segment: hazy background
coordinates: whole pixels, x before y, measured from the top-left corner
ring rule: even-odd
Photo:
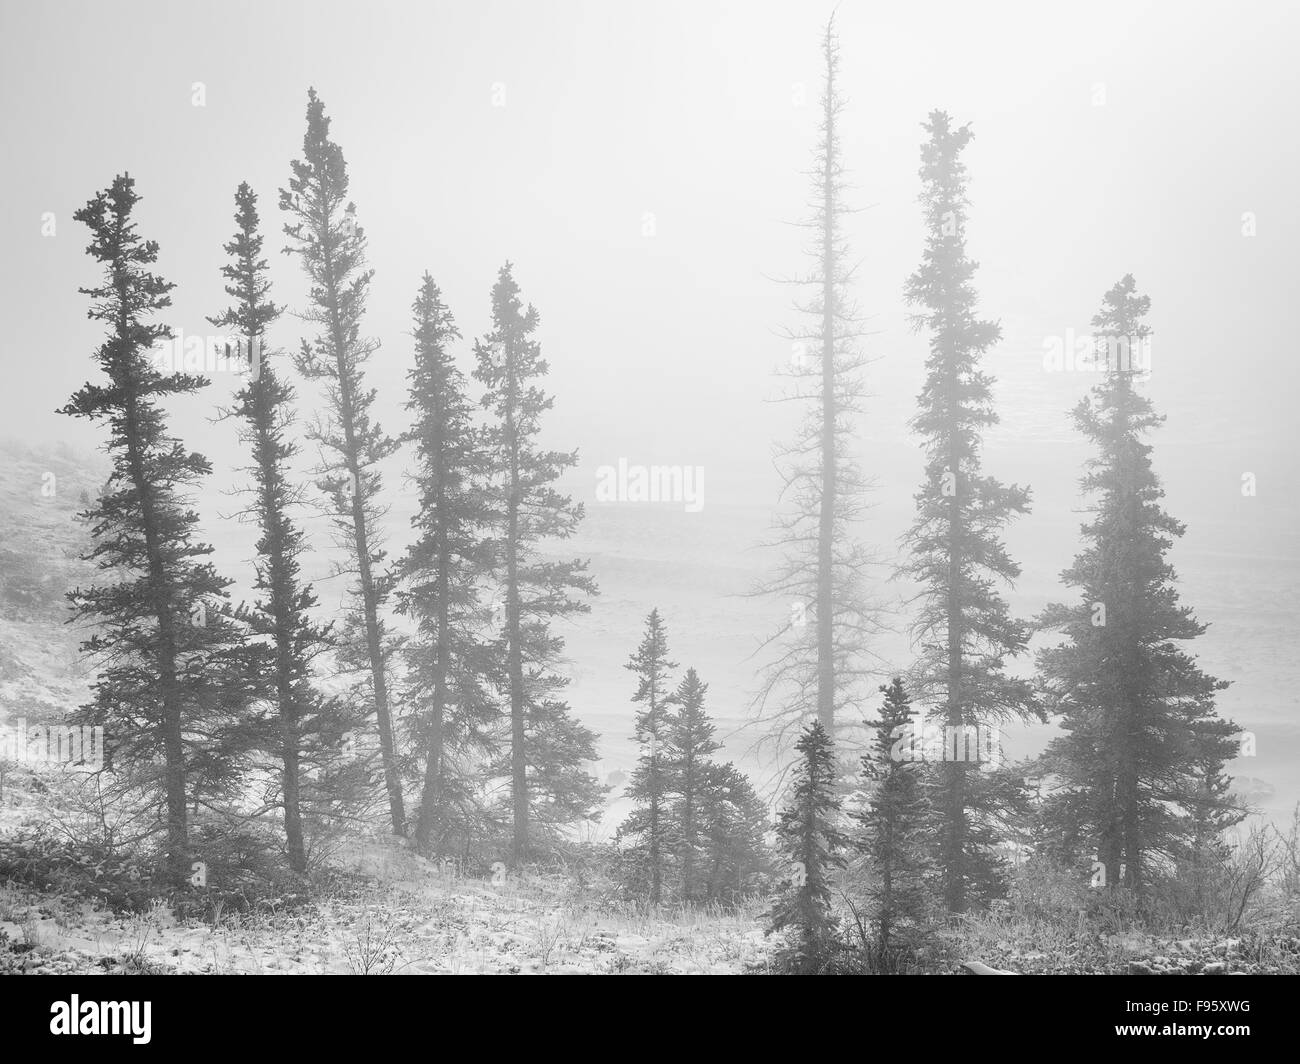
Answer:
[[[525,296],[539,308],[554,405],[547,442],[582,454],[568,488],[592,505],[575,549],[590,555],[604,594],[570,633],[576,712],[599,730],[609,770],[631,764],[631,676],[621,668],[652,605],[666,614],[675,657],[712,683],[711,708],[729,734],[743,723],[756,665],[745,657],[790,606],[735,597],[764,572],[759,552],[775,493],[770,444],[789,430],[773,370],[789,360],[790,290],[774,280],[806,269],[801,229],[822,72],[817,43],[830,5],[735,3],[12,3],[0,2],[0,190],[0,312],[4,325],[0,435],[92,451],[102,432],[53,412],[86,379],[100,334],[76,288],[98,281],[73,212],[122,170],[137,179],[139,231],[162,244],[158,272],[178,285],[168,323],[191,336],[227,304],[219,274],[240,180],[259,191],[278,301],[299,309],[306,291],[296,263],[280,254],[278,192],[301,149],[307,85],[319,90],[346,158],[375,273],[367,330],[384,343],[368,371],[386,427],[403,429],[411,302],[424,269],[436,277],[468,343],[488,327],[488,293],[508,257]],[[1189,525],[1173,556],[1185,598],[1212,627],[1196,648],[1206,669],[1232,681],[1222,711],[1257,733],[1259,756],[1233,765],[1272,816],[1300,799],[1300,672],[1294,652],[1300,631],[1294,326],[1300,97],[1295,57],[1300,17],[1289,3],[844,4],[838,6],[846,163],[857,185],[850,237],[861,263],[855,295],[869,320],[870,400],[860,424],[862,465],[878,477],[877,508],[861,535],[889,557],[909,518],[922,460],[906,428],[921,381],[926,339],[909,333],[900,292],[923,247],[917,176],[922,120],[937,107],[972,125],[970,242],[984,314],[1002,320],[1005,338],[986,363],[997,379],[1002,424],[986,441],[987,471],[1034,488],[1034,511],[1009,537],[1026,573],[1011,601],[1025,615],[1062,593],[1057,578],[1077,547],[1076,481],[1085,452],[1064,415],[1091,383],[1088,373],[1045,373],[1044,340],[1085,332],[1105,290],[1129,271],[1153,301],[1151,397],[1169,420],[1153,441],[1170,511]],[[238,382],[219,376],[200,402],[176,407],[174,426],[218,470],[201,506],[223,570],[247,584],[254,532],[227,519],[242,457],[231,426],[205,420]],[[595,468],[619,461],[705,467],[705,509],[594,504]],[[395,465],[390,479],[392,546],[402,548],[412,503]],[[1013,753],[1041,748],[1047,727],[1009,737]],[[296,347],[301,325],[286,315],[275,340]],[[888,661],[906,662],[905,638],[882,643]],[[1241,496],[1242,473],[1257,475],[1257,497]],[[1243,213],[1254,212],[1257,236],[1242,236]],[[55,214],[56,236],[41,236],[45,212]],[[729,739],[739,757],[753,735]]]

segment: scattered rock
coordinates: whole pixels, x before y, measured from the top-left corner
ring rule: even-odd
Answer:
[[[1004,970],[996,969],[977,961],[969,961],[962,964],[960,968],[964,970],[957,974],[994,975],[1017,975],[1020,973]]]

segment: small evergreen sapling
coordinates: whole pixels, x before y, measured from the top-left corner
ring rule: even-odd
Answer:
[[[794,770],[794,783],[788,806],[779,816],[776,832],[780,856],[786,861],[788,872],[769,915],[769,933],[786,931],[786,946],[777,957],[779,966],[803,974],[821,972],[831,965],[840,946],[838,922],[831,909],[831,876],[835,868],[844,868],[848,841],[837,827],[841,804],[835,793],[836,773],[832,743],[819,720],[808,726],[795,746],[799,757]]]

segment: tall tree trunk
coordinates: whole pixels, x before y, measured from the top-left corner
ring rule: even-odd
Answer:
[[[176,886],[184,885],[188,877],[188,817],[183,738],[183,708],[177,681],[177,649],[175,608],[159,543],[153,489],[146,475],[142,457],[137,446],[136,401],[131,397],[127,409],[128,460],[134,486],[140,498],[149,574],[153,591],[158,629],[157,659],[163,699],[161,729],[164,751],[167,818],[167,858],[169,877]],[[127,301],[127,293],[123,291],[123,302]]]
[[[517,430],[515,416],[518,400],[512,366],[508,386],[510,397],[506,428],[510,459],[507,511],[506,560],[506,620],[511,719],[511,748],[513,836],[512,847],[513,860],[517,865],[527,859],[529,848],[529,802],[525,748],[525,707],[520,598],[518,578],[519,501],[520,497]]]
[[[435,668],[433,702],[426,752],[426,764],[420,811],[417,824],[416,839],[418,847],[426,852],[429,848],[436,822],[442,809],[443,796],[442,791],[444,750],[443,723],[449,667],[449,601],[448,544],[444,527],[440,524],[436,539],[438,564],[436,591],[438,633],[435,646]],[[445,506],[444,474],[439,472],[439,510]],[[437,444],[439,454],[443,443],[440,439]]]
[[[269,464],[262,493],[262,504],[265,517],[271,590],[271,610],[274,624],[276,651],[276,688],[283,747],[282,758],[282,794],[287,853],[291,870],[304,874],[307,869],[306,849],[301,814],[299,736],[298,727],[301,716],[294,688],[294,658],[291,637],[294,621],[287,574],[289,560],[285,555],[284,529],[278,502],[282,480],[273,459],[268,459]],[[274,410],[262,403],[257,412],[256,430],[261,454],[273,454]]]
[[[651,868],[651,903],[657,905],[661,903],[662,889],[662,856],[660,834],[660,802],[657,755],[652,753],[650,767],[651,794],[649,812],[650,821],[649,856]]]
[[[281,728],[284,746],[282,778],[285,831],[289,865],[294,872],[304,873],[307,867],[305,846],[300,809],[300,770],[296,719],[291,716],[282,717]]]
[[[377,723],[380,740],[382,763],[390,807],[390,816],[393,835],[402,836],[406,833],[404,805],[400,779],[397,769],[384,657],[378,620],[378,597],[376,593],[370,559],[364,505],[359,492],[353,496],[352,513],[356,537],[367,646],[372,675]],[[354,468],[354,476],[360,475]]]
[[[959,730],[953,733],[961,744],[962,759],[957,759],[955,748],[948,764],[948,850],[949,866],[946,878],[945,904],[951,913],[963,913],[967,907],[966,887],[967,783],[965,713],[962,685],[963,645],[963,609],[959,593],[963,528],[962,493],[965,487],[960,478],[962,456],[955,436],[949,440],[949,468],[952,492],[949,503],[948,554],[947,652],[948,658],[946,693],[947,708],[946,725]],[[959,389],[955,379],[949,382],[953,393]],[[949,740],[945,735],[945,757],[949,752]],[[954,394],[951,401],[955,404],[959,398]]]
[[[190,872],[189,865],[187,829],[186,775],[182,735],[182,716],[174,692],[165,708],[165,742],[168,825],[168,861],[172,882],[179,886],[184,885]],[[164,684],[174,688],[175,676],[174,671],[163,673]]]
[[[509,523],[511,542],[507,549],[507,576],[508,582],[506,612],[508,648],[508,668],[510,691],[512,759],[513,858],[517,864],[526,859],[529,847],[528,831],[529,807],[525,750],[525,715],[524,682],[520,633],[520,610],[517,583],[517,554],[513,539],[517,531],[518,517],[515,506],[512,502]]]
[[[273,605],[276,634],[276,681],[283,747],[282,760],[282,787],[287,851],[291,870],[304,874],[307,869],[306,852],[300,807],[299,714],[293,688],[292,651],[289,640],[288,604],[284,600],[285,588],[280,578],[284,561],[278,534],[273,541],[270,563],[273,568]],[[268,487],[267,496],[273,493],[273,487]]]
[[[406,832],[404,805],[400,779],[397,771],[384,659],[378,620],[378,601],[373,576],[364,498],[360,488],[359,447],[356,437],[354,401],[344,355],[348,339],[339,314],[339,298],[332,263],[327,268],[327,293],[332,341],[339,367],[340,422],[345,435],[347,472],[352,477],[351,510],[363,612],[386,790],[389,798],[391,827],[394,835],[404,836]]]
[[[420,810],[417,823],[416,840],[418,848],[422,851],[428,851],[441,814],[443,797],[442,791],[444,750],[443,727],[443,707],[446,695],[442,663],[437,666],[440,674],[435,678],[434,703],[426,748],[426,764]],[[439,646],[437,651],[441,660],[443,647]]]
[[[683,790],[683,817],[682,821],[683,847],[681,867],[682,885],[682,900],[687,903],[693,899],[692,882],[694,871],[694,811],[693,807],[694,793],[693,779],[694,767],[692,760],[688,760],[685,766],[685,782]]]
[[[828,63],[828,79],[825,101],[826,144],[823,173],[822,292],[822,374],[821,481],[818,552],[817,601],[816,611],[818,650],[818,719],[833,741],[835,710],[833,564],[836,479],[835,426],[836,420],[835,365],[836,292],[835,283],[835,155],[834,70]]]
[[[888,956],[892,927],[893,905],[892,872],[890,862],[886,862],[882,872],[881,914],[880,919],[880,944],[881,964],[885,963]],[[892,862],[892,837],[887,837],[887,844],[890,848]]]

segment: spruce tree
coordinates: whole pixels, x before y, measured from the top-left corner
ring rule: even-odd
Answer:
[[[477,590],[490,562],[483,543],[495,515],[488,503],[482,442],[475,426],[464,374],[457,368],[451,345],[461,336],[433,278],[425,273],[413,306],[415,365],[408,373],[409,398],[405,408],[413,412],[414,422],[405,439],[415,445],[418,506],[411,523],[417,535],[399,566],[398,610],[415,619],[417,634],[406,646],[416,747],[423,755],[422,793],[415,834],[417,845],[425,852],[443,852],[456,828],[458,809],[462,835],[473,830],[463,813],[472,805],[477,762],[491,741],[496,711],[489,686],[497,670],[488,640],[483,635],[486,620]]]
[[[931,709],[931,720],[959,737],[1035,714],[1031,685],[1005,672],[1006,660],[1026,650],[1029,628],[1012,617],[997,585],[1013,583],[1020,571],[1000,538],[1006,524],[1029,508],[1026,489],[1004,485],[981,471],[981,433],[999,421],[992,402],[992,379],[980,366],[984,355],[1001,337],[997,323],[979,318],[972,279],[977,265],[966,255],[967,171],[960,155],[972,137],[968,126],[953,129],[948,115],[936,110],[928,118],[920,172],[927,239],[922,265],[907,282],[906,300],[921,309],[913,322],[931,335],[926,378],[912,426],[923,437],[926,462],[923,486],[916,496],[917,515],[906,540],[911,555],[901,571],[919,583],[919,613],[912,630],[920,650],[912,684],[915,697]],[[948,757],[939,768],[933,803],[938,822],[934,845],[947,909],[959,913],[1001,891],[1001,864],[994,851],[998,815],[997,787],[968,760]]]
[[[1184,888],[1189,888],[1195,914],[1203,918],[1211,917],[1222,882],[1224,870],[1229,868],[1234,848],[1226,833],[1246,818],[1249,809],[1231,793],[1232,780],[1224,771],[1223,760],[1212,756],[1198,768],[1199,786],[1189,810],[1191,823],[1171,849],[1174,861],[1173,874]]]
[[[111,473],[102,493],[86,511],[95,545],[84,556],[110,579],[69,593],[75,616],[98,627],[80,649],[100,662],[92,702],[80,709],[79,724],[104,727],[116,772],[137,774],[162,793],[168,876],[180,885],[189,877],[188,803],[229,785],[238,765],[230,734],[251,693],[241,679],[242,629],[232,620],[224,602],[229,584],[206,559],[213,549],[198,540],[198,516],[190,507],[190,494],[212,470],[208,460],[171,435],[162,403],[172,396],[193,395],[209,383],[202,375],[172,371],[158,359],[156,347],[174,339],[172,331],[155,316],[170,306],[173,285],[152,272],[159,245],[138,235],[132,214],[139,197],[129,175],[120,175],[73,216],[92,230],[88,253],[105,268],[103,284],[81,291],[92,300],[89,318],[105,323],[109,333],[94,355],[106,381],[79,387],[61,413],[107,424]]]
[[[874,971],[894,971],[896,951],[916,945],[916,932],[926,916],[927,901],[925,880],[930,867],[927,857],[929,823],[924,764],[905,755],[918,726],[903,681],[896,677],[890,685],[880,687],[885,699],[878,719],[867,723],[874,736],[868,752],[861,757],[861,779],[869,798],[864,809],[852,815],[859,825],[855,846],[871,863],[872,884],[869,889],[870,913],[876,953]]]
[[[378,526],[386,510],[379,501],[382,484],[378,465],[395,452],[397,445],[370,416],[376,392],[365,385],[364,368],[378,344],[360,334],[373,272],[366,267],[366,236],[356,223],[354,204],[348,200],[349,177],[341,148],[329,138],[329,120],[314,89],[309,89],[303,159],[292,161],[288,188],[280,190],[280,207],[293,219],[283,226],[290,243],[285,252],[297,255],[310,283],[310,308],[301,316],[321,330],[311,341],[303,341],[295,364],[306,379],[324,381],[329,415],[313,424],[308,437],[318,444],[324,459],[319,474],[347,561],[337,571],[356,579],[341,645],[361,645],[369,674],[393,833],[405,835],[405,812],[393,730],[388,683],[388,660],[394,648],[380,614],[390,591],[391,580],[381,569],[385,556]]]
[[[1029,825],[1034,855],[1053,867],[1072,870],[1081,878],[1091,875],[1093,849],[1090,832],[1086,827],[1086,795],[1081,791],[1049,790],[1033,805]],[[1044,756],[1038,760],[1046,777],[1043,784],[1050,787],[1048,780],[1053,772],[1051,756]]]
[[[548,451],[537,445],[541,417],[554,403],[539,383],[549,369],[534,334],[540,320],[536,308],[522,304],[509,262],[500,271],[492,293],[492,330],[475,345],[475,378],[486,387],[482,403],[495,417],[485,434],[486,470],[492,484],[489,499],[497,518],[492,547],[503,608],[503,630],[499,639],[510,725],[508,774],[511,781],[512,860],[518,865],[531,853],[530,822],[553,826],[593,816],[602,788],[581,766],[595,757],[594,734],[573,719],[567,704],[554,697],[569,681],[556,671],[565,642],[551,631],[552,619],[588,611],[589,605],[577,596],[597,593],[584,560],[546,561],[538,553],[539,542],[569,538],[583,516],[583,508],[555,488],[553,483],[578,460],[575,452]]]
[[[705,833],[707,826],[704,808],[716,768],[709,756],[722,746],[714,739],[715,729],[704,708],[708,687],[700,679],[694,668],[690,668],[670,698],[673,709],[666,721],[664,751],[667,791],[671,798],[671,818],[670,837],[679,872],[681,898],[685,902],[697,901],[700,896]]]
[[[789,870],[769,915],[769,933],[788,931],[787,945],[778,958],[782,967],[801,973],[814,973],[825,969],[832,961],[838,945],[838,923],[831,910],[830,879],[833,869],[844,867],[848,841],[837,826],[841,805],[835,794],[836,771],[832,741],[818,720],[807,727],[796,745],[798,759],[789,803],[779,816],[776,830],[779,851]]]
[[[678,663],[668,660],[666,631],[656,608],[647,617],[644,638],[625,666],[639,678],[633,701],[642,705],[635,719],[635,740],[642,747],[638,762],[631,775],[625,796],[637,804],[616,834],[619,841],[635,840],[628,850],[644,875],[650,902],[657,905],[661,902],[670,843],[667,834],[670,821],[667,805],[668,772],[665,760],[670,691],[669,676]]]
[[[1093,318],[1096,364],[1105,376],[1073,410],[1074,424],[1097,449],[1081,481],[1092,518],[1082,527],[1083,547],[1061,579],[1080,594],[1077,603],[1049,605],[1041,624],[1063,634],[1064,642],[1040,651],[1039,665],[1050,707],[1059,715],[1063,735],[1051,742],[1047,754],[1063,795],[1076,799],[1077,819],[1104,870],[1107,888],[1127,887],[1143,900],[1154,872],[1186,852],[1212,821],[1230,824],[1234,816],[1225,787],[1214,785],[1235,753],[1236,726],[1216,715],[1215,696],[1228,684],[1204,673],[1183,646],[1207,629],[1180,600],[1168,552],[1185,527],[1162,508],[1163,489],[1153,468],[1147,435],[1163,421],[1136,385],[1142,366],[1137,352],[1149,344],[1149,297],[1138,295],[1133,277],[1128,274],[1105,295],[1101,311]]]
[[[699,880],[701,897],[705,900],[733,904],[758,890],[770,871],[770,859],[766,839],[770,824],[766,806],[758,796],[748,778],[729,762],[722,765],[710,764],[700,804],[704,856]]]
[[[855,458],[855,427],[862,413],[864,360],[857,346],[864,329],[849,288],[856,267],[845,235],[851,209],[846,200],[847,183],[842,157],[844,103],[838,87],[839,47],[832,17],[821,40],[826,79],[821,100],[820,138],[815,149],[809,219],[800,225],[811,232],[813,267],[792,283],[810,290],[809,298],[795,305],[808,324],[787,334],[792,342],[791,389],[780,401],[797,403],[806,410],[792,440],[778,448],[775,458],[783,483],[771,546],[781,553],[776,570],[754,593],[779,600],[788,619],[764,646],[776,654],[765,670],[755,704],[759,724],[769,725],[768,734],[779,745],[814,716],[834,739],[838,718],[852,705],[870,668],[869,637],[879,629],[863,579],[873,560],[852,537],[852,528],[865,512],[866,479]]]
[[[302,579],[299,559],[305,548],[303,536],[290,511],[301,502],[301,492],[291,481],[291,463],[299,448],[287,434],[295,425],[294,388],[277,373],[267,341],[268,331],[282,311],[272,302],[255,195],[245,182],[236,190],[236,235],[223,247],[231,259],[222,269],[226,293],[236,302],[222,314],[209,319],[214,326],[233,330],[239,354],[248,360],[249,380],[237,394],[231,414],[242,420],[241,441],[250,447],[253,459],[250,514],[259,526],[255,585],[260,595],[250,610],[239,611],[254,633],[265,638],[253,660],[256,686],[266,689],[276,715],[254,742],[274,753],[280,763],[282,806],[289,864],[296,873],[308,870],[303,820],[304,788],[309,807],[312,784],[303,779],[327,760],[346,728],[339,701],[325,698],[312,682],[313,662],[331,649],[329,628],[314,624],[309,613],[318,604],[312,586]]]

